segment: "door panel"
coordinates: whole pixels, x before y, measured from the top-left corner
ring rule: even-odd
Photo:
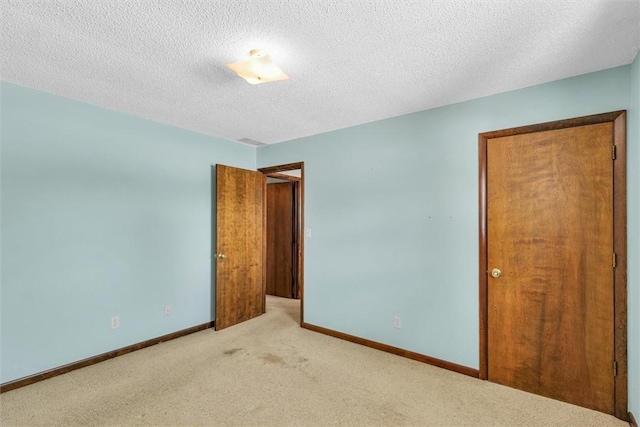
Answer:
[[[487,297],[487,374],[490,381],[608,413],[614,413],[614,307],[612,258],[613,254],[613,194],[612,123],[593,125],[495,138],[487,140],[487,264],[489,274]],[[493,268],[501,270],[499,278],[490,275]]]
[[[294,234],[294,182],[285,182],[283,183],[267,183],[267,269],[266,290],[267,294],[288,298],[294,297]]]
[[[264,274],[263,243],[264,235],[264,177],[262,173],[216,164],[216,315],[215,326],[216,330],[222,329],[263,314]]]

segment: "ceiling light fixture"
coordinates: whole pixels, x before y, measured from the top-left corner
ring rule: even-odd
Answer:
[[[273,61],[267,52],[262,50],[254,49],[249,52],[250,57],[248,60],[227,64],[227,66],[250,84],[257,84],[289,79],[289,76],[282,71]]]

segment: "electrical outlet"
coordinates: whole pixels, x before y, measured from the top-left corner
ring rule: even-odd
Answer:
[[[171,305],[165,305],[164,308],[164,315],[167,316],[171,315],[171,309],[172,311]]]
[[[115,316],[111,318],[111,329],[118,329],[120,326],[120,321],[119,316]]]
[[[393,320],[393,324],[394,328],[400,329],[402,326],[402,322],[400,317],[398,316],[394,316]]]

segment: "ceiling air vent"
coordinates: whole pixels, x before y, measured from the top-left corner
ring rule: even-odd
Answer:
[[[262,142],[248,138],[242,138],[237,140],[239,142],[254,146],[264,146],[268,144],[266,144]]]

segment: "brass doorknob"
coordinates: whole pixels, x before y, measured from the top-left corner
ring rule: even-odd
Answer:
[[[219,253],[218,256],[218,258],[223,259],[227,258],[226,257],[226,255],[222,253]]]
[[[500,277],[502,273],[500,269],[494,268],[491,272],[492,277],[496,278]]]

